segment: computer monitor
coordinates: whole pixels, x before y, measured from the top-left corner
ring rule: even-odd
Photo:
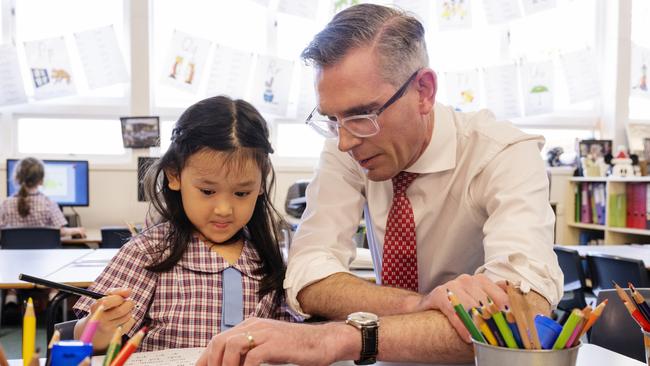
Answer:
[[[145,195],[144,185],[143,184],[146,173],[150,166],[160,158],[152,157],[138,157],[137,177],[138,181],[137,180],[138,187],[137,191],[139,196],[137,197],[139,202],[143,202],[147,201]]]
[[[121,123],[123,146],[126,148],[143,148],[160,146],[160,137],[159,116],[142,116],[140,117],[120,117]]]
[[[40,188],[41,192],[57,203],[61,206],[89,206],[88,161],[58,160],[43,160],[45,171],[43,186]],[[20,188],[14,181],[14,174],[18,159],[7,159],[7,197],[11,196],[17,193]]]

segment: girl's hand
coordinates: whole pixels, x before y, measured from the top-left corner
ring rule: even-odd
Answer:
[[[132,290],[125,288],[116,288],[114,289],[109,289],[106,296],[96,301],[91,307],[90,319],[100,305],[104,305],[104,311],[99,317],[99,322],[98,331],[105,334],[109,334],[109,338],[118,326],[122,326],[124,333],[127,333],[136,322],[132,315],[135,304],[132,300],[127,299]]]

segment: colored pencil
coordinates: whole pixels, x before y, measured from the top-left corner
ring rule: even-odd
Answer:
[[[40,366],[40,348],[36,348],[34,353],[33,354],[29,363],[29,366]]]
[[[519,331],[523,345],[525,349],[533,349],[534,346],[530,339],[529,335],[530,329],[527,316],[522,307],[523,304],[521,303],[522,299],[518,295],[520,294],[519,290],[515,289],[512,283],[506,280],[506,291],[509,298],[509,301],[512,313],[516,321],[517,327]]]
[[[578,338],[578,340],[589,330],[598,319],[599,318],[608,302],[608,299],[606,299],[599,304],[598,304],[594,310],[590,312],[589,317],[580,334]],[[577,345],[574,341],[574,346]],[[591,309],[591,307],[588,308]]]
[[[476,308],[472,308],[472,318],[475,324],[483,334],[485,338],[489,344],[494,346],[498,346],[497,340],[485,321],[480,314]]]
[[[115,331],[106,353],[103,364],[103,366],[110,366],[112,360],[116,357],[119,352],[121,348],[122,327],[118,326]]]
[[[25,366],[29,366],[35,351],[36,322],[34,310],[33,301],[31,297],[28,300],[26,308],[23,319],[23,341],[22,345],[23,365]]]
[[[557,350],[565,348],[568,341],[574,332],[575,329],[584,318],[581,309],[574,309],[565,323],[562,328],[562,330],[554,343],[552,348]]]
[[[6,354],[1,344],[0,345],[0,366],[9,366],[8,360],[7,359]]]
[[[479,313],[486,323],[493,334],[497,342],[498,346],[502,347],[506,347],[506,344],[488,308],[480,301],[478,302],[481,306]]]
[[[104,306],[100,305],[95,311],[95,312],[89,320],[86,325],[82,334],[79,339],[81,341],[84,343],[91,343],[99,325],[99,318],[104,311]]]
[[[650,323],[641,313],[636,306],[631,303],[631,301],[624,301],[624,304],[626,308],[630,314],[635,320],[640,327],[647,332],[650,332]]]
[[[504,311],[507,323],[511,330],[516,342],[517,342],[518,348],[524,348],[519,332],[514,315],[512,313],[507,305],[505,305],[505,311]]]
[[[494,302],[488,297],[488,307],[497,326],[508,348],[518,348],[517,344],[509,327],[503,315]]]
[[[117,355],[112,361],[110,366],[122,366],[135,351],[139,346],[142,341],[147,330],[147,328],[143,327],[129,340]]]
[[[460,303],[456,296],[449,290],[447,291],[448,298],[452,305],[456,313],[470,333],[473,339],[479,342],[486,343],[486,341],[482,335],[476,327],[472,321],[469,315]]]
[[[634,302],[638,309],[639,309],[646,319],[650,321],[650,308],[641,294],[637,291],[632,283],[628,282],[628,287],[630,288]]]

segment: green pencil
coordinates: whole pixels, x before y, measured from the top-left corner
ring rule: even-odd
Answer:
[[[454,308],[454,310],[470,333],[473,339],[477,341],[477,342],[486,343],[485,339],[472,321],[469,315],[460,303],[456,296],[449,290],[447,290],[448,298]]]
[[[109,366],[112,361],[119,352],[121,348],[122,327],[120,325],[115,331],[108,348],[105,356],[104,361],[102,366]]]
[[[488,296],[488,308],[492,314],[492,318],[493,318],[508,348],[518,348],[518,347],[511,330],[506,321],[502,313],[498,309],[496,305]]]
[[[563,326],[561,331],[553,346],[553,349],[564,349],[568,340],[571,336],[574,331],[575,327],[582,321],[583,317],[582,311],[579,309],[574,309],[571,313],[569,317]]]

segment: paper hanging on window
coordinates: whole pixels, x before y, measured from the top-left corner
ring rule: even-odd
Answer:
[[[163,71],[162,82],[166,85],[193,93],[197,93],[199,82],[203,74],[207,56],[211,42],[207,40],[192,36],[183,32],[175,30],[173,34],[169,53],[163,64]]]
[[[262,111],[273,114],[283,116],[287,114],[288,99],[293,70],[293,62],[269,56],[259,55],[256,64],[254,75],[251,101],[256,107]]]
[[[128,82],[128,74],[121,50],[119,46],[115,32],[114,27],[112,25],[74,34],[81,61],[84,68],[86,78],[90,89],[92,89]]]
[[[351,6],[361,3],[361,0],[330,0],[331,4],[332,14],[335,14]]]
[[[595,62],[596,58],[594,53],[590,48],[561,55],[562,63],[569,91],[570,102],[575,103],[597,98],[600,94]]]
[[[0,84],[0,105],[5,105],[18,104],[27,102],[27,98],[24,87],[24,83],[21,74],[18,61],[18,57],[16,47],[8,44],[0,45],[0,79],[3,81]]]
[[[278,11],[280,12],[298,16],[311,19],[316,19],[318,10],[318,1],[287,0],[280,0],[278,6]]]
[[[206,91],[206,95],[213,96],[223,94],[227,95],[233,98],[245,99],[250,73],[252,69],[252,65],[254,54],[250,52],[246,52],[220,45],[216,45],[208,82]]]
[[[518,76],[516,65],[510,65],[487,68],[484,73],[485,81],[485,92],[486,104],[488,108],[493,111],[497,119],[501,120],[520,116],[520,102],[518,86],[519,85]]]
[[[650,98],[650,87],[648,84],[648,76],[650,73],[650,48],[641,47],[633,43],[631,52],[630,73],[631,81],[630,79],[631,95],[633,95]]]
[[[393,0],[394,7],[395,6],[410,13],[418,19],[423,25],[427,29],[430,22],[432,12],[430,2],[429,0]]]
[[[437,0],[435,4],[436,6],[436,17],[438,25],[438,29],[442,31],[449,30],[469,29],[472,25],[471,3],[468,1],[463,1]]]
[[[450,72],[443,74],[446,80],[448,103],[455,109],[464,112],[476,111],[480,109],[481,101],[481,97],[479,87],[479,74],[478,70],[471,70],[473,71],[455,72]]]
[[[532,115],[553,112],[554,92],[554,67],[551,61],[546,62],[532,63],[527,63],[523,64],[521,69],[522,79],[522,86],[524,98],[524,109],[526,115]]]
[[[72,95],[76,94],[76,88],[67,48],[63,37],[57,37],[35,41],[25,42],[25,48],[26,62],[28,66],[34,88],[34,97],[38,100]]]
[[[300,82],[296,110],[296,119],[299,123],[305,121],[307,117],[316,106],[317,104],[314,81],[314,71],[312,67],[302,66],[300,72]]]
[[[556,7],[556,0],[521,0],[525,16],[531,15],[535,13],[551,9]]]
[[[626,132],[630,151],[633,153],[642,153],[644,150],[644,139],[650,138],[650,123],[639,123],[628,122],[626,125]]]
[[[498,24],[507,22],[521,17],[521,13],[518,1],[516,0],[483,0],[486,18],[489,24]]]

